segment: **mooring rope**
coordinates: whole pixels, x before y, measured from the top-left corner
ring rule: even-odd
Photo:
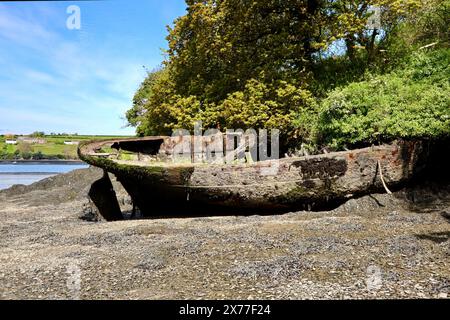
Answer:
[[[383,186],[388,194],[391,195],[392,193],[388,188],[386,184],[383,176],[381,164],[380,160],[378,160],[378,168],[380,176]]]

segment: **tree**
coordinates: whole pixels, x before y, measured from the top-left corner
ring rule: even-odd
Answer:
[[[19,142],[18,146],[17,144],[17,148],[18,154],[16,155],[20,155],[23,159],[27,160],[31,159],[33,150],[30,144],[25,142]]]
[[[30,144],[25,142],[19,142],[17,146],[17,150],[21,153],[27,153],[32,152],[32,148]]]
[[[188,13],[177,20],[168,37],[169,45],[169,59],[165,64],[170,67],[177,93],[185,97],[193,95],[209,102],[217,103],[223,100],[231,93],[244,89],[250,79],[260,79],[265,82],[280,80],[293,81],[298,85],[307,82],[309,61],[304,57],[310,57],[314,52],[313,38],[318,32],[314,17],[318,1],[279,0],[261,1],[239,0],[211,0],[207,1],[192,0],[188,2]]]
[[[36,132],[33,132],[30,136],[38,138],[44,137],[45,136],[45,132],[38,131],[34,131]]]
[[[4,160],[8,159],[9,154],[7,149],[7,145],[5,144],[4,144],[0,152],[0,159]]]
[[[37,151],[39,152],[33,153],[32,158],[34,160],[40,160],[44,159],[44,156],[41,151]]]
[[[177,19],[167,38],[169,43],[168,58],[161,70],[150,73],[134,97],[133,106],[127,113],[127,118],[130,125],[137,126],[137,134],[143,135],[169,134],[172,130],[180,128],[191,129],[197,120],[203,121],[205,127],[235,128],[237,124],[245,126],[239,129],[255,128],[253,129],[279,127],[282,131],[282,136],[286,141],[293,131],[291,121],[299,108],[310,109],[306,106],[299,106],[299,103],[311,103],[307,84],[311,76],[311,58],[318,49],[314,42],[319,38],[318,28],[314,22],[319,6],[319,1],[278,0],[264,1],[234,0],[188,0],[188,14]],[[230,117],[230,110],[250,100],[253,110],[246,108],[252,116],[248,118],[238,113]],[[285,90],[291,91],[297,98],[287,95],[296,101],[290,106],[291,100],[283,96]],[[265,99],[251,99],[249,93],[259,95]]]
[[[315,125],[325,112],[321,100],[333,101],[334,90],[365,79],[370,74],[379,75],[386,74],[399,67],[413,51],[423,45],[424,41],[434,40],[442,47],[448,46],[449,33],[448,22],[450,0],[270,0],[264,1],[242,0],[187,0],[187,14],[177,19],[173,27],[169,29],[167,58],[161,69],[149,73],[134,97],[132,107],[126,114],[129,125],[137,127],[137,135],[166,135],[179,128],[192,129],[196,121],[201,120],[205,128],[219,127],[223,129],[276,128],[281,130],[282,145],[293,146],[306,142],[310,144],[315,131],[327,127]],[[374,8],[379,8],[380,18],[377,24],[369,27],[368,22],[373,17]],[[334,119],[342,125],[345,119]],[[333,52],[332,47],[338,47],[337,52]],[[373,96],[378,93],[365,91]],[[371,139],[362,139],[366,143]]]
[[[147,76],[140,86],[138,90],[135,94],[133,98],[133,107],[126,112],[126,117],[129,125],[136,127],[140,125],[144,115],[147,111],[145,107],[147,103],[154,95],[154,91],[158,81],[159,77],[161,77],[164,70],[156,70],[148,73],[147,72]]]

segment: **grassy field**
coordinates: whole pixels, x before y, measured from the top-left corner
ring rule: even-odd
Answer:
[[[101,136],[73,135],[75,136],[68,135],[64,136],[54,135],[45,136],[41,139],[47,140],[45,144],[28,144],[28,146],[24,146],[24,143],[19,143],[16,145],[9,145],[5,144],[6,136],[0,136],[0,160],[10,160],[27,158],[29,157],[37,159],[41,157],[44,159],[77,159],[77,145],[65,145],[64,141],[83,141],[97,139],[101,139],[124,138],[117,136]]]

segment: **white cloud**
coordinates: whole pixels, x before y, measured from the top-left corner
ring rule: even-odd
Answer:
[[[38,71],[34,70],[28,70],[23,73],[24,78],[31,82],[39,83],[44,84],[53,84],[53,85],[57,83],[55,77],[52,75],[45,72]]]
[[[55,34],[47,30],[41,25],[37,23],[9,13],[9,11],[6,5],[0,5],[0,36],[17,44],[36,49],[43,48],[50,42],[55,40]]]

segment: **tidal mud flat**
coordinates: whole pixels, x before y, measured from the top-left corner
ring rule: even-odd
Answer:
[[[323,212],[294,212],[281,215],[251,216],[215,216],[213,211],[209,217],[166,218],[109,222],[99,220],[86,197],[90,184],[102,176],[101,170],[90,168],[52,177],[29,186],[16,186],[0,193],[0,298],[6,299],[301,299],[446,298],[450,296],[450,185],[423,184],[404,189],[392,195],[376,194],[349,201],[335,210]],[[131,213],[130,199],[118,183],[113,181],[123,212]]]

